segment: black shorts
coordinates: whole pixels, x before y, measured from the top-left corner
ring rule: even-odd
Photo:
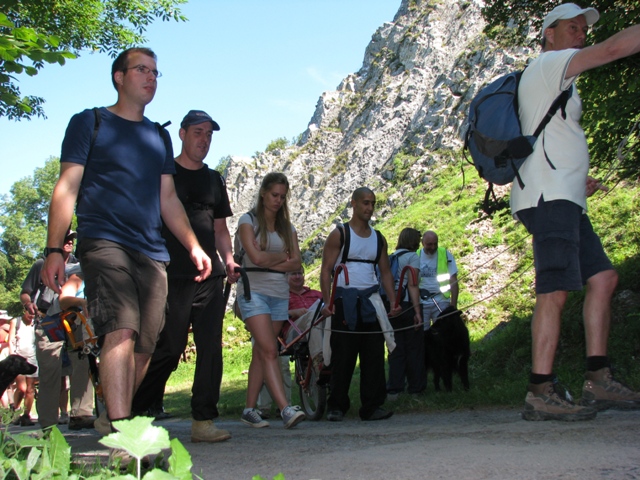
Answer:
[[[601,241],[594,231],[591,222],[580,206],[567,200],[558,200],[546,202],[541,198],[537,207],[518,211],[516,216],[533,236],[533,249],[536,274],[536,293],[541,294],[559,291],[581,291],[589,278],[600,272],[614,269],[603,248]]]

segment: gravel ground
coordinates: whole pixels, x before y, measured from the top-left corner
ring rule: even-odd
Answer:
[[[288,480],[308,479],[437,479],[441,478],[484,479],[640,479],[640,411],[622,412],[601,412],[594,421],[569,423],[559,422],[527,422],[520,419],[520,413],[512,408],[395,415],[387,421],[364,422],[350,416],[340,423],[306,421],[291,430],[285,430],[279,420],[272,421],[270,428],[254,429],[244,425],[237,419],[221,419],[216,425],[231,431],[233,439],[219,444],[191,444],[190,439],[190,420],[174,419],[157,422],[182,442],[192,455],[194,473],[205,479],[250,480],[255,474],[269,480],[281,471]],[[97,443],[99,437],[96,431],[68,432],[61,427],[75,454],[92,455],[107,455],[106,450]]]

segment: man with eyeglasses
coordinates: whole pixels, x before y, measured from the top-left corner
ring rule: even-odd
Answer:
[[[164,321],[167,293],[166,263],[170,260],[161,232],[162,221],[186,249],[197,270],[194,281],[204,281],[211,274],[211,261],[199,244],[175,190],[173,176],[175,169],[171,141],[168,132],[144,116],[145,107],[155,96],[158,76],[155,53],[147,48],[131,48],[121,53],[113,62],[111,76],[117,95],[116,104],[94,110],[88,109],[72,117],[62,144],[60,176],[54,190],[50,206],[46,258],[42,273],[44,283],[59,293],[64,277],[64,264],[61,253],[64,231],[71,221],[75,204],[78,223],[78,253],[85,277],[85,291],[96,333],[101,340],[100,375],[109,421],[131,418],[132,399],[146,372]]]

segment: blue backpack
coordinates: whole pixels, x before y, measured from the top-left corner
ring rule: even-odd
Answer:
[[[412,253],[408,250],[404,250],[399,252],[395,252],[388,256],[389,261],[391,273],[393,277],[394,283],[394,287],[399,281],[400,272],[399,265],[399,259],[403,254]],[[382,298],[386,299],[387,297],[383,287],[380,282],[380,287],[379,292]],[[401,288],[399,294],[402,301],[405,295],[405,289],[404,284]],[[381,279],[381,277],[379,268],[376,264],[376,273],[379,283]]]
[[[521,189],[525,186],[518,172],[523,163],[533,152],[533,147],[538,137],[558,110],[561,109],[563,118],[566,118],[565,106],[572,93],[572,88],[562,92],[554,101],[535,131],[533,135],[523,136],[518,111],[518,88],[523,71],[516,71],[500,77],[479,91],[471,102],[468,116],[464,147],[471,155],[472,161],[466,160],[474,165],[480,176],[490,184],[485,197],[485,204],[493,184],[506,185],[517,179]],[[551,168],[555,168],[545,152],[545,156]]]

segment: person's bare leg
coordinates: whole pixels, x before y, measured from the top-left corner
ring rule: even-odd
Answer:
[[[25,395],[26,387],[26,377],[23,375],[18,375],[15,380],[16,387],[14,393],[14,399],[13,404],[16,411],[20,406]]]
[[[272,322],[270,315],[258,315],[247,319],[247,324],[254,339],[252,359],[249,371],[249,377],[247,395],[247,407],[251,408],[255,407],[260,389],[265,382],[274,401],[282,411],[288,404],[284,390],[278,359],[276,331],[280,330],[283,322]]]
[[[586,349],[587,356],[606,356],[611,317],[611,300],[618,281],[618,274],[613,270],[606,270],[595,275],[589,278],[587,282],[587,288],[583,312],[585,329]]]
[[[532,332],[532,372],[538,374],[548,374],[552,373],[554,360],[560,334],[561,314],[568,295],[566,291],[558,291],[550,293],[537,295],[535,308],[531,326]]]
[[[136,378],[136,363],[134,353],[136,331],[128,329],[119,329],[105,335],[104,343],[101,350],[99,370],[107,412],[110,419],[120,419],[129,417],[131,413],[131,406]]]
[[[35,397],[35,386],[36,378],[30,377],[26,377],[26,391],[24,399],[24,414],[30,414],[32,409]]]
[[[136,391],[137,391],[143,380],[149,367],[152,356],[152,354],[134,353],[136,377],[135,376],[134,395]]]
[[[69,393],[69,389],[67,387],[67,376],[61,377],[59,397],[59,408],[60,414],[68,414]]]

